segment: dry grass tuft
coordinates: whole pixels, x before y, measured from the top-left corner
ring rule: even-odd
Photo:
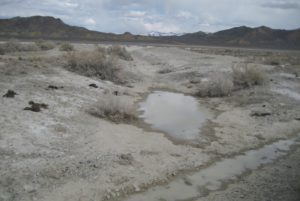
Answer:
[[[132,61],[133,59],[129,52],[126,49],[126,48],[119,45],[115,45],[107,48],[107,53],[111,55],[114,55],[120,58],[121,59],[128,61]]]
[[[97,51],[83,51],[81,52],[71,52],[66,55],[67,63],[67,69],[74,72],[79,73],[79,74],[92,77],[93,76],[99,77],[100,79],[113,81],[116,82],[120,81],[118,75],[119,68],[117,67],[115,59],[113,57],[105,55],[104,53]]]
[[[14,52],[31,51],[38,51],[39,49],[36,45],[32,44],[27,44],[21,43],[13,40],[2,44],[0,44],[0,53],[2,54]]]
[[[199,89],[196,94],[197,96],[204,97],[217,97],[230,96],[232,92],[233,88],[233,83],[231,78],[230,77],[223,74],[219,74],[219,73],[211,76],[208,81],[201,82],[199,85]]]
[[[35,42],[35,45],[41,49],[42,50],[50,50],[55,48],[55,44],[53,42],[44,40],[39,40]]]
[[[92,115],[97,117],[104,118],[116,123],[125,122],[129,122],[133,121],[137,119],[137,116],[132,102],[131,102],[127,99],[125,99],[125,97],[108,94],[101,98],[88,112]]]
[[[104,47],[100,46],[96,46],[96,51],[100,52],[104,54],[107,54],[107,49]]]
[[[255,85],[260,85],[264,83],[266,77],[264,71],[256,65],[251,65],[247,63],[240,63],[233,66],[232,67],[233,77],[233,81],[235,86],[244,87],[249,87]]]
[[[73,45],[69,43],[65,43],[61,44],[61,45],[59,49],[61,51],[74,51],[75,49]]]

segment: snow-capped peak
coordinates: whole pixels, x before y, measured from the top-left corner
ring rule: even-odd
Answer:
[[[178,33],[170,32],[166,33],[162,32],[152,31],[153,32],[149,32],[148,35],[149,36],[159,37],[160,36],[180,36],[184,34],[182,33]]]

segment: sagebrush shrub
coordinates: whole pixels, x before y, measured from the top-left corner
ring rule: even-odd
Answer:
[[[75,49],[73,45],[69,43],[65,43],[61,44],[61,45],[59,49],[61,50],[59,51],[73,51]]]
[[[119,45],[115,45],[107,48],[107,53],[113,55],[114,55],[120,58],[121,59],[128,61],[129,61],[133,60],[132,56],[130,54],[126,49],[126,48]]]
[[[42,50],[50,50],[55,48],[55,46],[53,42],[43,40],[39,40],[35,42],[36,46],[40,48]]]
[[[34,44],[22,43],[13,40],[0,44],[0,51],[2,54],[14,52],[31,51],[37,51],[40,49]]]
[[[109,94],[102,97],[101,98],[88,112],[94,116],[107,119],[109,120],[117,123],[122,122],[129,122],[134,120],[137,119],[136,113],[134,107],[133,108],[133,103],[121,96],[117,96]]]
[[[198,90],[196,94],[201,97],[220,97],[227,96],[231,95],[233,88],[233,83],[231,77],[228,76],[220,73],[216,74],[215,74],[209,77],[207,81],[200,82]]]
[[[236,86],[245,87],[249,87],[255,85],[260,85],[264,83],[265,79],[265,72],[260,68],[256,65],[252,65],[247,63],[239,63],[232,66],[233,81]]]
[[[71,71],[87,76],[93,76],[98,77],[101,79],[117,82],[119,81],[118,73],[119,69],[114,58],[101,52],[97,51],[82,51],[80,52],[71,52],[66,55],[67,63],[67,68]]]

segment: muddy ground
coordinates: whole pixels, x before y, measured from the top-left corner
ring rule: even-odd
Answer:
[[[121,68],[122,85],[96,78],[82,76],[65,69],[64,53],[57,48],[48,51],[11,53],[0,56],[0,162],[0,200],[62,200],[66,201],[113,200],[121,200],[129,194],[142,192],[151,186],[166,183],[178,175],[197,170],[219,160],[240,154],[247,150],[256,149],[280,139],[288,139],[300,133],[300,61],[300,53],[291,51],[253,50],[228,48],[130,46],[126,47],[133,57],[133,61],[118,60],[118,64]],[[230,97],[214,98],[198,98],[200,104],[210,110],[207,122],[199,133],[199,137],[191,142],[174,142],[163,133],[152,130],[141,122],[136,122],[131,124],[115,123],[90,115],[87,111],[105,94],[118,92],[118,96],[124,96],[137,104],[155,89],[180,92],[191,95],[195,94],[203,81],[215,72],[230,73],[232,64],[245,61],[256,64],[265,71],[268,77],[263,85],[237,90]],[[275,191],[283,191],[286,196],[283,200],[298,200],[300,187],[299,168],[299,149],[294,148],[294,152],[272,164],[245,175],[222,191],[211,192],[205,197],[198,200],[282,200]],[[47,104],[38,112],[23,109],[32,106],[33,102]],[[76,50],[95,49],[94,45],[84,44],[75,44]],[[9,89],[17,93],[13,98],[2,97]],[[261,113],[266,111],[271,114],[266,116],[252,116],[253,112]],[[98,88],[91,87],[90,84],[96,84]]]

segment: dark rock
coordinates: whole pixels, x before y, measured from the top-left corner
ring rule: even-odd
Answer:
[[[131,156],[133,155],[129,153],[127,154],[121,154],[119,157],[120,160],[119,161],[118,160],[119,164],[124,165],[128,165],[132,164],[132,163],[134,160],[133,156]]]
[[[99,87],[95,84],[93,83],[88,86],[95,88],[97,88]]]
[[[114,91],[113,94],[116,96],[118,96],[119,92],[118,91]]]
[[[277,66],[281,64],[277,61],[272,61],[271,60],[270,65]]]
[[[55,90],[65,88],[63,86],[57,87],[59,86],[49,85],[48,88],[49,89]]]
[[[8,90],[6,94],[3,95],[3,97],[10,98],[14,98],[15,95],[19,95],[17,93],[12,90]]]
[[[24,110],[27,110],[35,112],[40,112],[41,110],[40,106],[35,104],[30,107],[25,107]]]
[[[193,84],[197,84],[201,82],[200,80],[190,80],[190,83]]]
[[[266,111],[253,111],[251,114],[251,116],[255,116],[260,117],[270,116],[272,114],[270,112]]]
[[[42,107],[42,109],[48,109],[48,105],[43,103],[36,103],[33,101],[29,101],[29,105],[31,105],[31,107],[25,107],[24,110],[27,110],[35,112],[40,112]]]

